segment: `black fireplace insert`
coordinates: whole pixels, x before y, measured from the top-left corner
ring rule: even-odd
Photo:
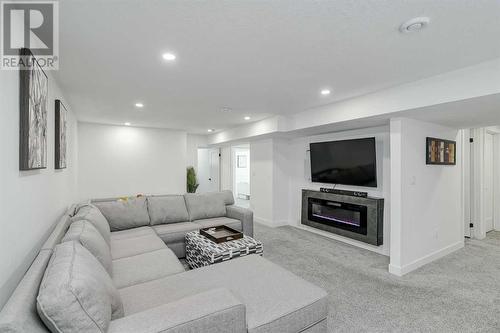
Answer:
[[[323,199],[308,197],[308,219],[315,222],[364,235],[367,235],[367,207],[364,205],[360,205]]]

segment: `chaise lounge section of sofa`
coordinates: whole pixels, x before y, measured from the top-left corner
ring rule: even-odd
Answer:
[[[197,269],[185,271],[179,259],[185,252],[181,234],[207,225],[228,224],[253,236],[253,222],[251,211],[233,206],[232,195],[229,191],[200,195],[143,197],[126,200],[107,199],[81,205],[63,217],[56,227],[16,290],[0,314],[0,332],[242,332],[326,332],[327,293],[258,255],[252,255]],[[190,228],[178,227],[189,223]]]

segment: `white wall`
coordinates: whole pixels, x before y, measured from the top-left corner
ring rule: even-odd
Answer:
[[[273,140],[273,179],[272,177],[273,190],[272,194],[273,198],[273,222],[275,226],[290,224],[290,213],[293,206],[293,202],[291,202],[291,191],[290,186],[291,182],[291,166],[293,162],[293,157],[297,153],[291,149],[290,140],[277,138]]]
[[[76,199],[77,139],[77,129],[75,117],[71,111],[71,106],[66,102],[60,89],[49,72],[45,73],[49,76],[49,100],[47,138],[48,156],[46,169],[30,171],[19,171],[19,71],[0,70],[0,149],[2,156],[2,162],[0,166],[0,211],[2,216],[0,222],[0,308],[6,300],[35,256],[50,228]],[[61,99],[68,109],[68,168],[61,170],[54,170],[55,119],[54,104],[54,99]]]
[[[269,225],[274,225],[273,192],[274,188],[273,179],[273,139],[255,141],[250,143],[250,161],[251,169],[250,186],[252,193],[251,192],[250,206],[254,213],[254,218],[256,222],[263,223]]]
[[[290,155],[289,164],[292,166],[290,174],[290,193],[291,197],[290,214],[290,224],[300,226],[301,214],[301,189],[319,190],[322,187],[333,188],[332,184],[311,183],[310,169],[309,144],[315,142],[342,140],[370,137],[376,137],[377,165],[377,174],[378,188],[337,185],[336,189],[342,189],[368,192],[370,196],[384,198],[384,244],[381,246],[374,246],[348,238],[324,232],[321,233],[341,241],[379,253],[389,256],[390,242],[390,206],[391,202],[390,193],[390,150],[389,129],[389,126],[379,127],[313,136],[295,139],[291,141],[289,150],[294,153]]]
[[[392,119],[391,124],[391,196],[392,200],[391,219],[391,237],[390,262],[389,271],[397,275],[402,275],[434,260],[461,248],[464,244],[462,207],[461,138],[459,131],[429,123],[407,119]],[[426,165],[426,155],[425,151],[426,137],[434,137],[457,141],[457,166],[446,166]]]
[[[190,166],[194,167],[197,172],[198,165],[198,148],[207,147],[207,141],[208,137],[205,135],[187,134],[186,151],[186,167]]]
[[[88,123],[79,123],[78,139],[79,145],[79,171],[78,176],[79,198],[83,200],[90,198],[109,197],[140,194],[165,194],[186,193],[186,132],[161,129],[94,124]]]

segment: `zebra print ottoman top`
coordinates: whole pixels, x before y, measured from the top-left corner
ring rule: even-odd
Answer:
[[[225,242],[217,244],[204,236],[199,234],[199,231],[193,231],[186,234],[186,261],[191,268],[197,268],[221,262],[235,258],[252,254],[257,254],[262,255],[263,251],[263,247],[262,243],[246,235],[243,238],[232,241]]]

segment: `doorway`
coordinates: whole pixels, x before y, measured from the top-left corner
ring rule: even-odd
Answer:
[[[235,200],[236,205],[247,208],[250,206],[250,198],[251,194],[250,189],[250,150],[249,145],[240,145],[238,146],[233,146],[231,150],[232,152],[232,168],[233,182],[232,186],[234,194]]]
[[[219,148],[198,148],[198,177],[197,177],[199,185],[197,192],[200,193],[213,192],[220,191],[220,152]]]
[[[493,223],[494,216],[493,199],[494,181],[493,176],[494,164],[493,166],[494,158],[494,138],[492,133],[487,132],[485,133],[484,148],[484,218],[485,232],[493,231],[494,227],[494,221]]]
[[[471,220],[473,227],[472,237],[479,239],[486,238],[486,233],[496,230],[500,230],[500,179],[499,175],[500,165],[500,127],[491,127],[475,129],[471,130],[473,141],[471,149],[470,163],[471,177]]]

